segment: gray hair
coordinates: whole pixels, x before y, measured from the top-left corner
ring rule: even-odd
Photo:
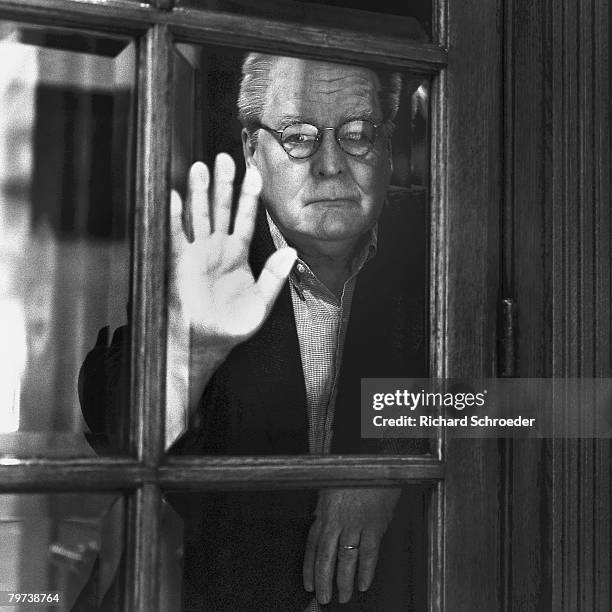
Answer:
[[[252,52],[245,57],[242,68],[242,76],[237,104],[238,108],[238,117],[244,127],[247,131],[252,144],[256,145],[256,127],[264,112],[271,71],[279,56]],[[402,86],[402,76],[398,71],[374,71],[378,77],[381,87],[379,95],[383,113],[383,122],[385,134],[390,135],[393,130],[393,121],[399,108]]]

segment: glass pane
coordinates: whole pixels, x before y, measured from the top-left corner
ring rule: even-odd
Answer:
[[[125,505],[123,496],[113,493],[104,494],[55,493],[39,494],[0,495],[0,540],[4,549],[0,561],[0,585],[2,609],[42,610],[47,611],[121,610],[121,594],[118,580],[125,539]],[[19,594],[45,594],[47,603],[15,600]],[[11,593],[15,594],[11,603]]]
[[[184,542],[182,560],[182,581],[177,582],[177,573],[165,573],[162,592],[182,592],[180,609],[222,612],[283,610],[299,612],[338,610],[369,612],[376,610],[427,610],[428,573],[428,515],[430,491],[424,487],[408,486],[403,489],[333,489],[294,491],[270,491],[219,493],[168,493],[167,498],[182,520]],[[359,561],[371,564],[373,580],[365,592],[359,592]],[[314,570],[315,564],[325,568],[314,582],[314,592],[306,591],[304,582]],[[350,603],[339,604],[338,571],[344,575],[342,599],[350,598]],[[330,601],[329,607],[320,607],[319,603]],[[338,549],[338,545],[359,547]],[[327,553],[329,562],[323,563]]]
[[[167,435],[168,446],[186,431],[172,452],[202,455],[370,453],[428,453],[427,440],[382,442],[360,439],[360,404],[361,377],[428,376],[429,83],[414,75],[380,71],[369,67],[251,54],[244,65],[245,77],[240,91],[244,53],[220,48],[183,46],[177,53],[187,68],[176,84],[174,186],[185,204],[182,217],[175,217],[173,240],[176,250],[170,288]],[[227,152],[236,162],[236,193],[245,175],[245,159],[260,170],[264,185],[259,208],[253,205],[245,217],[255,227],[252,239],[242,240],[244,220],[211,238],[209,220],[201,231],[203,212],[209,210],[213,225],[221,213],[202,198],[187,198],[187,174],[190,163],[199,158],[212,170],[218,152]],[[289,244],[297,249],[299,258],[277,296],[266,297],[269,314],[260,308],[261,284],[255,286],[269,255]],[[206,268],[207,258],[220,258],[220,267]]]
[[[431,39],[432,25],[432,0],[419,0],[408,2],[397,0],[386,0],[370,7],[354,0],[310,0],[306,2],[295,0],[265,0],[255,3],[244,0],[178,0],[177,5],[203,9],[216,10],[234,13],[250,17],[257,17],[280,20],[312,26],[342,28],[365,33],[407,37],[419,41],[427,41]]]
[[[3,111],[0,117],[0,367],[0,454],[21,456],[51,453],[56,456],[93,454],[91,442],[107,445],[109,431],[126,431],[117,421],[120,411],[108,412],[105,399],[112,388],[118,408],[125,402],[119,378],[127,380],[127,335],[117,332],[110,349],[112,331],[125,325],[129,288],[129,259],[128,212],[131,199],[133,142],[132,123],[135,80],[135,45],[128,41],[0,22],[0,97]],[[109,352],[115,359],[112,364],[103,364],[97,356]],[[94,347],[79,381],[79,372],[86,357]]]

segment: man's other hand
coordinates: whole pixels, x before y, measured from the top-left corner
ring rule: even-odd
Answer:
[[[351,599],[355,577],[360,591],[366,591],[372,584],[382,538],[391,520],[395,506],[401,493],[399,488],[356,488],[352,489],[324,489],[320,491],[314,522],[308,535],[303,568],[304,588],[310,592],[315,591],[318,603],[325,604],[331,601],[335,574],[340,603],[346,603]]]

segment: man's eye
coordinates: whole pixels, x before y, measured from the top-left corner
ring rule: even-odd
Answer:
[[[349,132],[341,137],[346,140],[356,141],[360,141],[365,139],[365,136],[363,132]]]
[[[288,135],[283,139],[288,144],[301,144],[311,142],[314,140],[314,137],[310,135],[301,133],[294,134]]]

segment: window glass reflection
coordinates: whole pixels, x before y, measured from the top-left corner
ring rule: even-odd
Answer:
[[[0,559],[0,590],[21,593],[59,592],[58,602],[50,604],[22,608],[50,611],[88,610],[117,610],[121,608],[121,596],[118,579],[124,548],[125,509],[124,498],[113,493],[103,494],[52,493],[41,494],[0,495],[0,540],[4,549]]]
[[[110,343],[111,330],[125,323],[129,286],[128,208],[131,197],[132,117],[136,48],[126,40],[100,39],[92,36],[0,22],[0,98],[3,110],[0,116],[0,338],[0,452],[11,455],[57,453],[85,455],[92,451],[83,434],[101,435],[111,416],[100,417],[89,409],[83,419],[77,390],[80,366],[92,346]],[[89,405],[101,396],[102,383],[88,386]],[[57,445],[55,435],[62,437],[63,446]]]
[[[427,441],[394,441],[381,443],[360,438],[360,382],[363,377],[427,376],[428,256],[429,83],[416,75],[375,68],[194,46],[178,50],[194,78],[179,76],[180,107],[175,108],[173,249],[169,301],[167,441],[176,453],[202,455],[372,453],[427,453]],[[260,197],[248,196],[252,181],[258,175],[263,179]],[[237,198],[244,179],[247,197]],[[216,182],[207,199],[207,182]],[[231,186],[235,166],[233,209]],[[225,196],[217,198],[222,182]]]

